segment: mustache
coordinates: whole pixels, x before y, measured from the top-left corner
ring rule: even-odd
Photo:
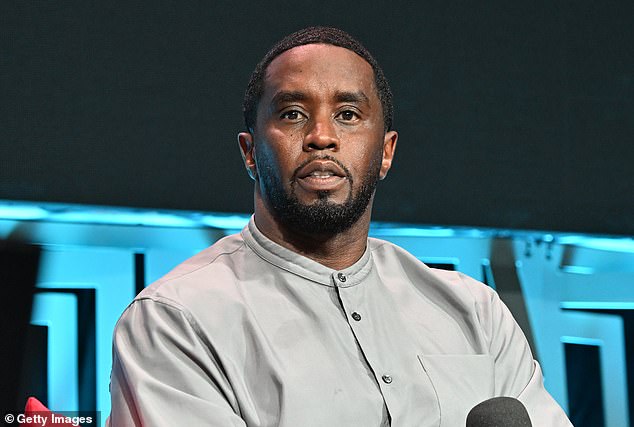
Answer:
[[[331,161],[339,166],[343,170],[345,174],[347,179],[352,183],[353,179],[351,174],[348,168],[336,158],[330,155],[322,155],[320,156],[314,156],[310,157],[300,164],[294,171],[292,175],[292,182],[296,181],[300,170],[308,164],[316,160],[326,160]]]

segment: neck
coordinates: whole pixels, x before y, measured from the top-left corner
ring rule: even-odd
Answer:
[[[361,258],[365,251],[370,221],[372,200],[361,218],[348,229],[340,233],[334,234],[316,234],[291,229],[280,223],[256,196],[254,220],[259,230],[268,238],[280,245],[292,251],[309,258],[327,267],[337,270],[342,270],[352,265]]]

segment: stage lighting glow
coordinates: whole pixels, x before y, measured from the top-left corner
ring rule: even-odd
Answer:
[[[70,211],[56,214],[51,217],[56,221],[76,223],[92,223],[105,224],[128,225],[154,226],[165,227],[194,227],[198,226],[197,222],[187,217],[164,213],[156,212],[135,212],[111,210],[105,211],[87,211]]]
[[[412,227],[386,226],[378,226],[374,223],[372,228],[371,226],[370,234],[374,236],[380,236],[384,235],[395,236],[422,237],[452,237],[456,235],[456,230],[445,228],[434,228]]]
[[[38,220],[45,219],[48,215],[48,211],[37,206],[33,206],[22,204],[4,203],[0,203],[0,219],[17,220]]]
[[[250,218],[250,215],[214,215],[208,214],[202,216],[201,221],[203,225],[215,228],[229,230],[241,230],[248,222]]]
[[[598,301],[563,301],[560,304],[561,309],[582,310],[634,310],[634,302],[624,301],[610,301],[606,302]]]

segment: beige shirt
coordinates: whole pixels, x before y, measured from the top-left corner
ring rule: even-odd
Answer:
[[[114,337],[114,363],[111,378],[112,408],[110,426],[284,426],[288,427],[373,426],[464,426],[467,412],[478,403],[493,396],[505,395],[519,398],[526,405],[535,426],[571,426],[564,413],[543,387],[540,366],[534,362],[525,337],[493,289],[459,273],[430,269],[406,251],[390,243],[370,238],[363,258],[345,270],[335,271],[286,249],[267,239],[251,221],[239,235],[228,236],[190,259],[140,293],[118,321]]]

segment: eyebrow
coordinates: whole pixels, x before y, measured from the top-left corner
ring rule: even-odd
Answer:
[[[280,91],[273,96],[270,105],[274,108],[281,104],[308,100],[309,96],[305,93],[300,91]],[[335,101],[342,103],[346,102],[349,103],[355,103],[359,104],[362,103],[369,104],[369,99],[363,91],[349,92],[351,91],[338,91],[335,95]]]
[[[369,104],[369,99],[365,93],[361,91],[353,92],[349,92],[346,91],[342,92],[337,92],[335,95],[335,100],[338,102],[361,103]]]
[[[276,93],[271,100],[271,106],[276,106],[283,103],[289,103],[306,100],[308,97],[305,93],[298,91],[281,91]]]

